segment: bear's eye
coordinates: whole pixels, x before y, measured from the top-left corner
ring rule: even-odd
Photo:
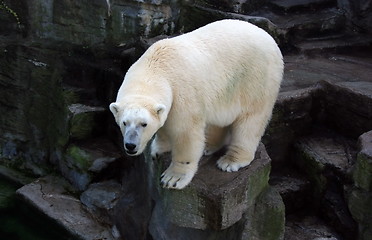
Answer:
[[[126,122],[123,122],[123,125],[126,126]]]
[[[141,125],[142,127],[146,127],[147,125],[147,123],[142,123]]]

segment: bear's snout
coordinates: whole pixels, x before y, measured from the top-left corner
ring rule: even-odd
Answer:
[[[135,144],[129,143],[125,143],[125,148],[127,153],[131,155],[133,155],[137,153],[137,151],[135,151],[135,150],[137,146]]]

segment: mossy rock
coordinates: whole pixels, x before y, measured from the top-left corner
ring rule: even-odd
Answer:
[[[246,222],[244,228],[241,239],[258,240],[279,240],[284,238],[285,222],[285,207],[281,197],[279,193],[272,187],[268,187],[266,190],[261,193],[257,200],[256,204],[245,214],[244,218]]]
[[[223,172],[216,167],[216,161],[218,156],[207,157],[201,160],[199,169],[191,183],[185,189],[179,190],[170,190],[161,188],[157,176],[153,180],[160,195],[161,203],[164,207],[163,211],[173,224],[182,227],[198,229],[209,229],[219,230],[226,229],[230,227],[241,220],[246,210],[255,204],[258,196],[267,188],[268,184],[269,174],[271,169],[270,160],[262,143],[257,150],[255,159],[249,166],[232,173]],[[157,169],[158,173],[154,175],[159,176],[168,164],[170,155],[165,155],[162,159],[167,161],[163,167]]]

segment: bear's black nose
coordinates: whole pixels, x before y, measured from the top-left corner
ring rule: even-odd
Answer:
[[[127,150],[132,151],[136,148],[136,145],[135,144],[127,143],[126,142],[125,146]]]

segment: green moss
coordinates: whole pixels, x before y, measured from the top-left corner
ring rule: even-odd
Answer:
[[[255,206],[254,211],[253,218],[251,219],[252,223],[252,233],[249,235],[257,237],[251,239],[270,240],[276,240],[283,239],[284,235],[285,225],[285,208],[284,204],[280,195],[277,191],[270,187],[269,187],[264,191],[262,192],[258,198],[257,202]]]
[[[303,144],[297,144],[296,147],[297,148],[296,155],[295,160],[296,158],[296,163],[307,175],[312,184],[314,199],[319,199],[324,191],[326,187],[327,181],[326,177],[323,175],[323,171],[325,167],[322,163],[316,160],[316,156],[313,156],[311,150],[307,149],[307,146]]]
[[[361,188],[367,191],[371,191],[372,193],[372,159],[368,156],[362,153],[359,153],[357,159],[353,173],[353,178],[356,186]]]
[[[90,160],[91,156],[85,151],[78,147],[74,145],[70,145],[66,152],[66,155],[70,164],[74,167],[76,167],[80,170],[83,171],[87,171],[91,164],[90,165]]]
[[[90,137],[92,133],[92,129],[93,129],[95,123],[94,118],[94,114],[95,113],[92,112],[88,113],[82,113],[73,115],[73,116],[70,123],[70,136],[76,139],[84,139]]]
[[[0,1],[0,10],[4,10],[13,16],[16,22],[19,29],[21,28],[21,24],[20,19],[17,13],[6,4],[5,3],[4,1]]]

